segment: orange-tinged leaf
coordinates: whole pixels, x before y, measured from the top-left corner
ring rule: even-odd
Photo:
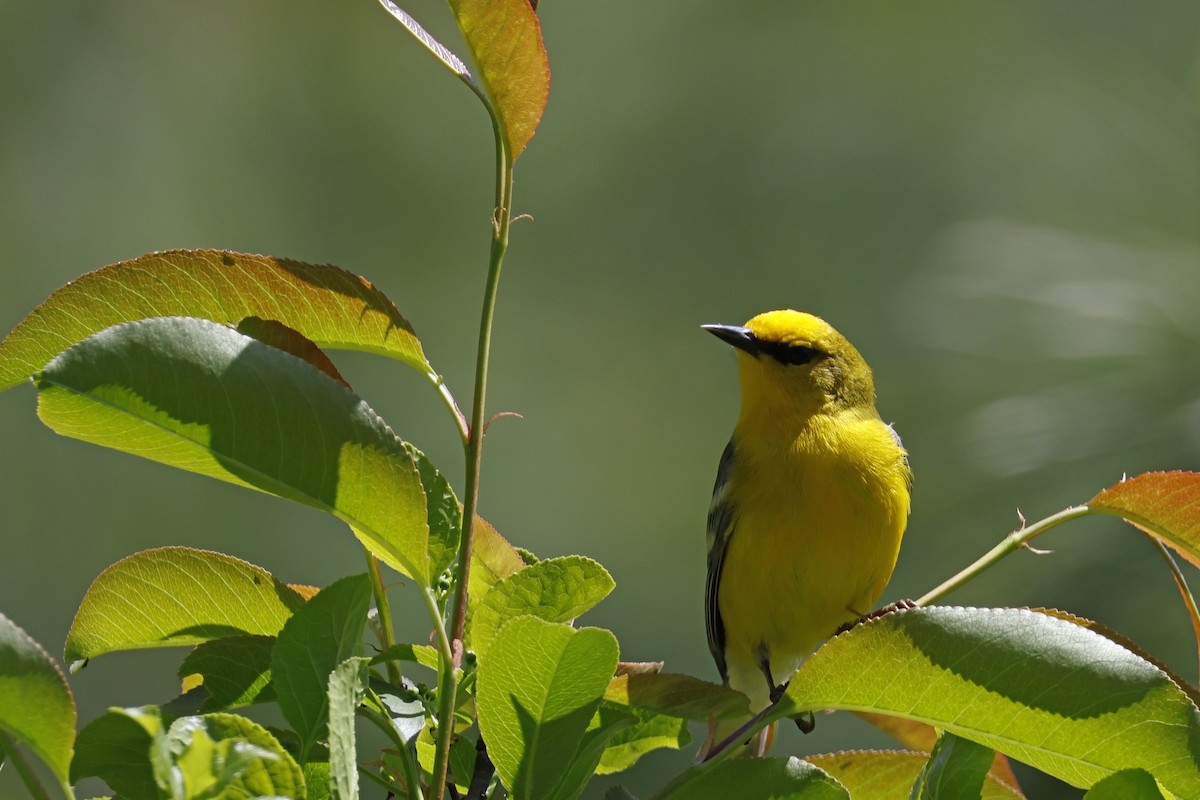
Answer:
[[[472,602],[476,602],[483,597],[486,592],[500,580],[524,568],[526,565],[512,545],[487,522],[476,515],[475,520],[475,530],[468,589]]]
[[[326,354],[313,342],[295,330],[274,320],[266,320],[252,315],[242,320],[236,327],[238,331],[263,343],[284,351],[305,361],[336,380],[347,388],[352,388]]]
[[[513,159],[518,157],[534,134],[546,105],[549,90],[550,72],[538,18],[528,0],[450,0],[450,5],[480,73],[479,78],[491,99]]]
[[[927,760],[929,753],[879,750],[860,750],[805,756],[805,761],[821,768],[834,777],[855,797],[869,797],[873,800],[909,800],[911,786]],[[980,800],[1020,800],[1025,796],[1012,784],[1007,782],[993,771],[985,781]]]
[[[909,749],[929,753],[937,742],[937,731],[927,724],[906,718],[856,710],[855,714]],[[996,753],[989,774],[1000,781],[1012,787],[1020,786],[1006,756],[1001,753]]]
[[[1200,567],[1200,473],[1180,471],[1146,473],[1124,480],[1102,491],[1086,504],[1089,509],[1122,517],[1139,528],[1161,540],[1195,566]]]
[[[653,672],[617,674],[611,681],[603,697],[607,702],[646,710],[665,715],[696,720],[703,720],[713,717],[724,719],[748,718],[750,714],[747,696],[727,687],[682,674]]]
[[[307,264],[287,259],[210,250],[176,250],[145,255],[91,272],[59,288],[0,342],[0,391],[9,388],[42,369],[55,355],[109,326],[152,317],[189,316],[234,325],[251,316],[276,321],[296,331],[320,347],[361,350],[395,358],[426,373],[431,371],[414,331],[389,298],[363,278],[333,266]]]

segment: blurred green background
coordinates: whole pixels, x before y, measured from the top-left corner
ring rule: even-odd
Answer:
[[[481,512],[512,540],[543,556],[586,553],[610,568],[619,587],[585,622],[614,629],[626,660],[665,660],[669,669],[715,679],[703,629],[704,520],[716,464],[738,410],[733,355],[696,325],[742,321],[767,308],[796,307],[823,315],[854,341],[875,368],[881,413],[903,433],[917,478],[911,526],[887,599],[917,596],[975,558],[1020,523],[1084,500],[1125,473],[1200,466],[1200,146],[1200,3],[1170,2],[853,3],[545,2],[540,9],[554,78],[541,130],[518,163],[515,211],[536,217],[515,225],[498,312],[489,407],[523,414],[492,426],[485,456]],[[395,299],[463,404],[468,403],[492,192],[490,128],[478,102],[373,2],[5,2],[0,8],[0,329],[7,331],[56,287],[81,273],[158,248],[219,247],[337,264],[369,277]],[[0,609],[56,653],[87,583],[108,564],[140,549],[169,544],[219,549],[261,564],[285,580],[321,584],[364,566],[353,539],[332,517],[56,436],[36,422],[32,387],[0,395]],[[1115,626],[1188,676],[1197,670],[1189,625],[1158,555],[1133,530],[1116,521],[1085,520],[1039,540],[1053,555],[1018,554],[948,599],[955,604],[1059,606]],[[433,392],[401,366],[368,356],[337,356],[347,376],[397,430],[458,477],[462,457]],[[84,721],[109,705],[166,701],[182,651],[104,656],[72,680]],[[857,719],[834,714],[805,739],[789,730],[776,752],[797,754],[887,744]],[[691,753],[655,753],[624,780],[641,794],[688,764]],[[416,0],[405,6],[461,53],[443,4]],[[415,597],[396,589],[409,636],[426,636]],[[1028,782],[1031,797],[1078,797],[1060,785]],[[0,773],[0,798],[21,794],[13,776]]]

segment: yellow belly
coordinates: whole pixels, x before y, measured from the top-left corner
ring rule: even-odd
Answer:
[[[773,680],[782,685],[814,646],[870,610],[881,595],[895,564],[909,506],[902,454],[885,425],[876,419],[814,431],[773,449],[766,443],[738,442],[729,495],[735,502],[735,521],[721,575],[719,604],[726,631],[726,654],[732,686],[750,695],[756,706],[765,705],[768,685],[757,664],[764,655],[770,659]]]

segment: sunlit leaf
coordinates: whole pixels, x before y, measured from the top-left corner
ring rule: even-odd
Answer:
[[[934,728],[924,723],[902,717],[859,711],[855,714],[891,737],[908,749],[929,753],[937,743],[938,735]],[[1007,786],[1018,787],[1019,784],[1013,772],[1008,758],[1001,753],[994,753],[990,774]]]
[[[262,568],[225,554],[180,547],[168,547],[140,552],[111,565],[97,577],[85,595],[67,637],[65,658],[70,662],[114,651],[143,648],[193,645],[213,639],[241,635],[276,635],[290,615],[305,602],[301,597]]]
[[[588,628],[576,630],[569,625],[551,623],[532,617],[523,617],[507,623],[496,638],[486,659],[479,661],[477,695],[479,724],[490,756],[506,787],[517,797],[545,797],[558,785],[596,710],[617,663],[618,647],[615,637],[607,630]]]
[[[507,621],[519,616],[531,615],[550,622],[571,622],[611,593],[615,583],[609,573],[595,561],[581,556],[569,556],[541,561],[501,580],[473,607],[467,629],[467,645],[483,657],[500,629]]]
[[[37,755],[64,784],[67,780],[75,741],[76,710],[74,700],[67,681],[56,663],[36,641],[7,617],[0,613],[0,730],[10,735]]]
[[[39,375],[39,416],[57,432],[314,506],[347,521],[363,543],[385,563],[423,582],[428,579],[428,535],[425,496],[414,461],[405,446],[365,402],[329,376],[304,361],[219,324],[196,318],[152,318],[103,330],[55,357]]]
[[[167,747],[172,763],[173,782],[178,780],[187,791],[187,797],[199,797],[205,791],[222,800],[251,800],[255,798],[284,797],[294,800],[306,800],[305,785],[301,768],[275,737],[263,727],[244,717],[232,714],[216,713],[178,719],[171,724],[166,737]]]
[[[901,751],[850,751],[828,754],[806,756],[805,760],[821,768],[835,778],[847,789],[854,800],[910,800],[911,788],[930,754]],[[1025,796],[992,774],[988,774],[978,798],[982,800],[1023,800]]]
[[[1174,471],[1145,473],[1122,481],[1102,491],[1087,503],[1088,508],[1105,513],[1120,516],[1158,538],[1194,565],[1200,567],[1200,473]]]
[[[691,742],[687,719],[656,714],[643,711],[634,711],[637,721],[621,728],[608,741],[596,770],[597,774],[606,774],[622,771],[632,766],[645,754],[658,749],[681,749]]]
[[[458,56],[435,38],[413,17],[391,0],[379,0],[384,8],[412,34],[424,47],[440,61],[454,74],[478,92],[482,91],[475,82],[467,67]]]
[[[384,294],[363,278],[336,267],[306,264],[286,259],[210,250],[176,250],[145,255],[91,272],[61,287],[19,324],[0,344],[0,390],[7,389],[39,371],[59,352],[114,324],[153,317],[190,316],[236,325],[249,316],[278,321],[325,348],[360,350],[393,357],[427,374],[432,372],[410,324]]]
[[[1187,696],[1164,672],[1115,642],[1070,622],[1028,610],[931,607],[888,614],[835,637],[808,659],[792,679],[778,716],[826,708],[892,713],[929,724],[1000,751],[1076,786],[1086,787],[1118,770],[1136,767],[1147,769],[1169,790],[1182,797],[1200,796],[1200,767],[1193,755],[1192,744],[1200,734],[1200,714]]]

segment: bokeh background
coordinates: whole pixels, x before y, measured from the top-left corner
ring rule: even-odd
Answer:
[[[733,355],[696,327],[790,305],[824,315],[853,340],[875,368],[881,413],[906,437],[917,479],[911,525],[888,598],[919,596],[1018,526],[1085,499],[1128,472],[1200,466],[1200,146],[1200,5],[1192,0],[992,3],[542,2],[540,11],[554,75],[550,103],[539,132],[517,166],[516,210],[536,219],[517,223],[499,299],[490,409],[521,412],[492,426],[485,456],[481,510],[507,537],[543,556],[586,553],[612,570],[618,590],[585,620],[616,631],[626,660],[665,660],[669,669],[715,679],[703,631],[704,519],[716,463],[738,411]],[[52,290],[78,274],[158,248],[220,247],[337,264],[369,277],[395,299],[463,404],[468,401],[492,196],[490,127],[476,101],[373,2],[0,2],[0,329],[7,331]],[[165,543],[223,550],[264,566],[287,581],[322,584],[363,567],[355,541],[333,520],[304,508],[55,436],[36,422],[32,386],[0,395],[0,608],[56,653],[87,583],[112,561]],[[1052,555],[1017,554],[948,599],[957,604],[1058,606],[1106,622],[1190,676],[1197,670],[1189,625],[1158,555],[1119,521],[1085,520],[1039,540]],[[433,392],[403,367],[370,356],[336,356],[348,377],[396,429],[457,477],[462,457]],[[84,721],[110,706],[171,698],[180,651],[104,656],[72,680]],[[859,720],[834,714],[807,738],[788,732],[781,754],[887,745]],[[643,794],[689,763],[690,753],[654,753],[623,780]],[[406,7],[461,53],[443,3],[413,0]],[[416,599],[396,589],[409,636],[425,636]],[[1078,797],[1065,786],[1028,779],[1031,797]],[[0,772],[0,797],[21,795],[13,775]]]

